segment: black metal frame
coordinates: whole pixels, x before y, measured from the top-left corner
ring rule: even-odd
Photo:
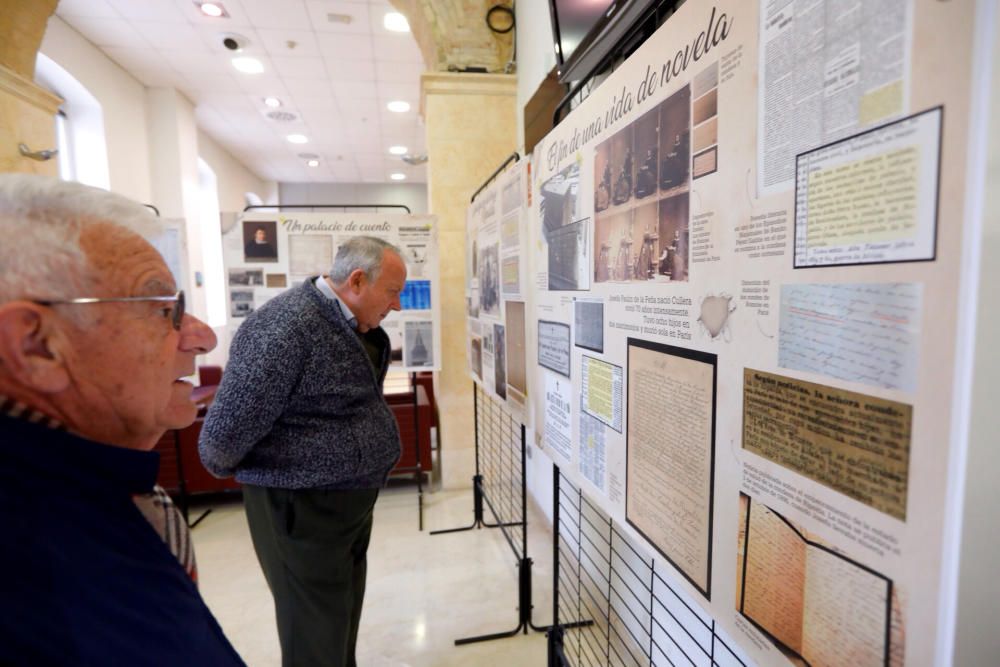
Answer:
[[[419,397],[416,371],[410,371],[410,380],[413,397],[413,421],[415,456],[415,466],[403,468],[394,468],[389,474],[407,473],[412,472],[415,476],[418,488],[418,530],[423,532],[423,473],[420,448],[419,411]],[[430,399],[428,395],[428,402],[430,405]]]
[[[477,384],[473,384],[475,431],[475,451],[476,473],[473,479],[473,522],[469,526],[432,531],[430,535],[436,535],[485,528],[500,528],[517,561],[518,579],[518,625],[512,630],[454,640],[455,646],[516,636],[520,631],[527,635],[529,629],[539,632],[547,632],[548,626],[536,626],[532,620],[532,593],[531,570],[533,561],[527,554],[527,493],[525,481],[526,463],[526,441],[525,426],[521,423],[515,435],[513,425],[517,421],[487,395]],[[514,463],[510,446],[506,458],[503,450],[497,452],[485,451],[483,455],[494,459],[501,477],[500,486],[484,481],[481,466],[481,450],[506,437],[506,445],[519,445],[520,459],[520,478],[508,477],[505,481],[503,467],[511,468]],[[513,513],[519,510],[520,521],[505,521],[504,510]],[[496,522],[491,524],[483,520],[484,506],[490,510]],[[492,501],[487,486],[497,491],[497,505]],[[520,536],[512,535],[507,528],[521,527]],[[481,392],[488,404],[482,405],[479,396]],[[515,542],[520,537],[520,549]],[[519,498],[514,498],[515,492],[519,492]]]
[[[245,212],[256,209],[307,209],[326,208],[349,209],[365,209],[396,208],[403,209],[408,213],[412,213],[410,208],[406,205],[400,204],[282,204],[270,205],[262,204],[260,205],[248,205],[244,207],[243,212]]]
[[[473,194],[470,199],[470,204],[474,202],[477,196],[485,189],[504,171],[507,166],[513,162],[515,163],[520,160],[520,156],[518,152],[515,151],[507,157],[503,163],[489,176]]]
[[[720,633],[714,619],[687,602],[671,581],[677,578],[670,567],[640,553],[614,521],[553,464],[553,626],[548,635],[548,667],[583,667],[613,664],[660,666],[681,664],[723,666],[746,665]],[[572,620],[568,623],[559,621],[561,616]],[[682,657],[678,663],[670,657]]]
[[[609,52],[584,76],[573,86],[557,105],[553,113],[552,127],[556,127],[562,119],[561,115],[572,100],[592,83],[593,79],[611,68],[612,70],[633,52],[661,26],[676,10],[684,0],[661,0],[648,8]]]

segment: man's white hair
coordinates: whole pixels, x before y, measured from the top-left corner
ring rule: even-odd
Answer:
[[[80,247],[80,236],[89,226],[111,223],[125,228],[147,239],[155,237],[159,232],[155,218],[147,207],[119,195],[100,189],[73,182],[62,181],[51,177],[27,174],[0,174],[0,303],[21,298],[63,299],[94,295],[83,293],[93,284],[93,276],[85,254]]]
[[[399,248],[385,240],[376,237],[364,236],[356,236],[350,238],[339,246],[332,268],[329,275],[332,282],[338,285],[346,281],[353,271],[361,269],[370,281],[376,281],[381,271],[385,250],[391,251],[402,258],[402,254]]]

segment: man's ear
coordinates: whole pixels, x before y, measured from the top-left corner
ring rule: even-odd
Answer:
[[[27,301],[15,301],[0,305],[0,365],[9,378],[24,386],[43,393],[55,393],[63,390],[69,385],[69,375],[63,352],[68,344],[65,335],[57,325],[54,316],[43,307]]]
[[[365,284],[367,280],[367,277],[362,269],[356,269],[349,274],[348,281],[349,286],[354,290],[360,290]]]

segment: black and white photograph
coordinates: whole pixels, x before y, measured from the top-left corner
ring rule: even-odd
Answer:
[[[282,273],[273,274],[269,273],[265,275],[266,286],[270,288],[286,288],[288,284],[287,275]]]
[[[521,207],[522,202],[520,173],[518,172],[516,176],[510,178],[502,185],[501,196],[501,215],[505,216]]]
[[[548,240],[550,233],[571,224],[579,219],[579,165],[575,162],[542,184],[540,208],[543,230],[543,236]]]
[[[262,269],[234,268],[228,269],[228,284],[231,286],[264,286],[264,273]]]
[[[604,301],[593,299],[578,299],[574,301],[575,346],[591,350],[600,353],[604,353]]]
[[[690,114],[691,88],[687,84],[660,104],[659,143],[660,162],[659,185],[661,190],[668,191],[688,184],[690,172]]]
[[[505,329],[504,325],[498,324],[494,324],[494,360],[495,392],[501,398],[506,399],[507,395],[506,360],[505,341]]]
[[[570,340],[571,336],[570,326],[564,323],[544,320],[539,320],[537,332],[538,344],[537,357],[539,365],[554,371],[568,378],[570,377],[571,344]]]
[[[635,160],[633,142],[634,125],[628,125],[611,137],[608,141],[610,148],[611,202],[613,206],[625,204],[631,199],[634,182],[635,168]]]
[[[658,276],[667,278],[671,281],[687,281],[689,261],[689,194],[685,192],[676,196],[659,200],[659,244],[660,252],[657,262],[657,272]]]
[[[479,290],[475,288],[470,291],[470,295],[467,299],[467,313],[470,318],[478,318],[480,313]]]
[[[495,317],[499,317],[500,287],[498,244],[493,244],[480,250],[479,267],[479,284],[480,310],[481,314]]]
[[[277,222],[273,221],[243,221],[244,260],[249,263],[278,262]]]
[[[641,199],[657,193],[658,161],[659,142],[658,137],[658,127],[659,115],[658,110],[654,109],[641,116],[633,125],[634,129],[633,138],[633,152],[635,163],[634,195],[636,199]]]
[[[245,317],[254,311],[254,293],[252,289],[230,289],[230,316],[234,318],[241,318]]]
[[[525,343],[525,302],[506,301],[505,350],[507,361],[507,381],[513,398],[522,402],[527,393],[526,348]]]
[[[405,342],[403,364],[408,367],[434,366],[433,323],[430,321],[405,321],[403,326]]]
[[[480,338],[472,338],[470,341],[470,363],[471,369],[475,376],[481,380],[482,380],[482,343]]]
[[[636,207],[599,216],[595,224],[595,259],[594,272],[595,282],[626,282],[652,280],[657,278],[657,261],[661,251],[661,236],[659,232],[658,207],[656,200],[651,200]]]

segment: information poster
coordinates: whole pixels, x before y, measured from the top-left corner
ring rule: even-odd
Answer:
[[[528,400],[537,416],[535,443],[650,559],[753,663],[761,665],[920,665],[944,643],[938,611],[952,598],[941,569],[946,536],[957,529],[951,499],[960,496],[952,466],[960,451],[955,366],[973,296],[959,287],[967,277],[968,160],[977,95],[972,72],[987,56],[974,50],[976,3],[900,0],[843,3],[830,0],[688,0],[580,101],[532,151],[527,254],[519,284],[503,277],[503,249],[514,237],[483,213],[476,217],[478,248],[498,247],[502,287],[535,302],[524,311],[535,342],[527,346]],[[481,282],[470,286],[470,309],[484,309]],[[479,264],[494,262],[479,250]]]
[[[292,213],[252,212],[245,214],[223,237],[223,260],[227,268],[228,330],[231,337],[246,316],[288,288],[298,288],[305,280],[330,273],[339,245],[353,236],[366,235],[384,239],[399,248],[407,267],[407,280],[400,298],[401,310],[390,313],[381,325],[390,337],[392,369],[406,371],[441,370],[438,231],[435,217],[397,214],[296,212]]]
[[[473,378],[488,395],[505,403],[508,409],[526,425],[530,424],[531,409],[528,365],[536,360],[535,350],[529,347],[534,341],[533,291],[527,281],[529,255],[527,251],[529,206],[528,160],[522,160],[509,167],[478,193],[466,213],[466,295],[469,368]]]

